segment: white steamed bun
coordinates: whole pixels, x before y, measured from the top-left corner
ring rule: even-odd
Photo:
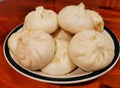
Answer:
[[[86,13],[89,15],[87,16],[92,16],[94,23],[94,29],[97,31],[101,31],[99,32],[103,31],[104,27],[104,22],[102,16],[101,18],[101,14],[100,16],[99,13],[95,11],[91,10],[88,10],[87,8]]]
[[[70,72],[74,69],[75,69],[76,66],[75,65],[72,61],[68,54],[68,45],[71,38],[72,37],[71,34],[68,33],[62,30],[58,31],[56,31],[58,32],[54,34],[55,39],[56,43],[56,52],[54,57],[52,61],[46,66],[42,69],[42,72],[46,73],[50,75],[63,75]]]
[[[75,35],[71,40],[69,46],[69,54],[75,64],[82,69],[86,71],[94,71],[99,70],[105,67],[110,64],[113,59],[114,55],[114,44],[110,36],[107,32],[103,31],[102,33],[100,32],[98,32],[94,30],[84,30],[80,32]]]
[[[32,30],[41,30],[46,32],[50,34],[57,30],[58,26],[57,18],[57,14],[53,11],[52,10],[44,9],[44,7],[40,6],[35,8],[37,9],[34,11],[32,11],[26,15],[23,28],[25,29]]]
[[[8,46],[11,53],[12,51],[13,56],[17,57],[15,59],[18,63],[27,68],[31,70],[37,70],[42,68],[46,65],[53,59],[55,50],[55,42],[51,35],[50,35],[46,33],[41,31],[29,30],[25,30],[20,33],[19,32],[19,31],[15,33],[10,37],[8,41]]]
[[[93,29],[94,26],[93,19],[90,15],[89,17],[85,10],[84,4],[82,3],[78,4],[80,5],[72,5],[64,7],[59,13],[58,16],[58,22],[61,27],[65,30],[71,33],[74,33],[75,34],[82,30],[88,29],[92,30],[90,29]]]
[[[8,46],[11,52],[15,52],[17,44],[18,37],[20,37],[23,33],[24,29],[23,31],[23,28],[22,28],[16,32],[12,34],[8,41]]]

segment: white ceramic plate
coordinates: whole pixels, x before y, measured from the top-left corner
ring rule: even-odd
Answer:
[[[9,33],[5,40],[3,50],[4,50],[4,54],[6,58],[7,61],[11,67],[21,74],[32,79],[34,79],[40,81],[51,83],[60,84],[67,84],[76,83],[88,81],[96,78],[99,77],[107,72],[113,68],[117,62],[119,58],[119,42],[117,38],[116,37],[113,32],[111,32],[108,28],[104,27],[105,31],[109,34],[110,34],[110,35],[114,42],[115,48],[115,55],[112,62],[106,67],[104,69],[97,71],[88,73],[83,71],[82,70],[77,68],[78,69],[76,69],[72,72],[68,74],[61,76],[51,76],[39,71],[35,72],[36,71],[31,71],[23,67],[16,62],[9,51],[8,44],[8,40],[11,35],[15,32],[19,30],[19,29],[23,27],[23,24],[22,24],[18,26]]]

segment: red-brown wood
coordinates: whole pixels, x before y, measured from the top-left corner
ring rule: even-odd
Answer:
[[[120,0],[3,0],[3,2],[0,2],[0,74],[1,72],[0,79],[0,86],[3,88],[70,88],[94,88],[112,88],[110,87],[120,88],[120,61],[116,64],[114,68],[104,75],[94,80],[88,82],[75,84],[69,85],[57,85],[41,82],[36,81],[28,78],[18,73],[10,67],[8,63],[7,63],[3,54],[3,44],[4,40],[10,31],[15,27],[20,24],[24,22],[24,19],[27,13],[35,9],[35,7],[39,6],[40,5],[44,6],[46,8],[51,9],[58,13],[60,10],[62,8],[67,5],[75,4],[79,4],[81,2],[85,3],[87,9],[92,9],[99,12],[102,16],[104,18],[105,26],[106,26],[112,30],[118,38],[119,40],[120,38]]]

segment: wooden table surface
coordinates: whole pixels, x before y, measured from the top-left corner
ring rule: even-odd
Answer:
[[[3,44],[4,40],[10,31],[18,25],[24,22],[24,19],[28,12],[29,12],[35,9],[35,7],[42,5],[43,6],[46,8],[51,9],[58,13],[60,10],[62,8],[67,5],[76,4],[80,4],[78,3],[83,2],[86,6],[86,8],[95,10],[99,12],[102,16],[104,18],[105,26],[106,26],[111,29],[116,36],[120,39],[120,0],[3,0],[1,3],[1,0],[0,1],[0,74],[1,72],[0,79],[0,84],[1,88],[70,88],[94,88],[112,88],[112,87],[116,88],[120,88],[120,61],[116,64],[114,68],[104,75],[94,80],[83,83],[74,84],[68,85],[58,85],[41,82],[36,81],[28,78],[20,74],[10,67],[8,63],[7,63],[3,54]]]

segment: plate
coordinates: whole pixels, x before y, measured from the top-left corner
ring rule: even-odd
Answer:
[[[51,76],[39,71],[40,72],[31,71],[23,67],[17,63],[14,59],[14,58],[9,51],[8,44],[8,40],[12,34],[16,32],[21,28],[23,27],[23,24],[21,24],[19,25],[9,33],[4,42],[3,51],[4,51],[4,55],[9,65],[15,70],[21,74],[27,77],[35,80],[40,81],[51,83],[58,84],[68,84],[77,83],[89,81],[99,77],[106,73],[114,67],[117,62],[119,58],[119,42],[117,38],[113,32],[106,27],[104,27],[105,31],[110,35],[113,40],[115,48],[115,55],[111,63],[106,67],[105,68],[98,71],[88,73],[83,71],[82,70],[77,68],[78,69],[76,69],[72,72],[68,74],[61,76]]]

